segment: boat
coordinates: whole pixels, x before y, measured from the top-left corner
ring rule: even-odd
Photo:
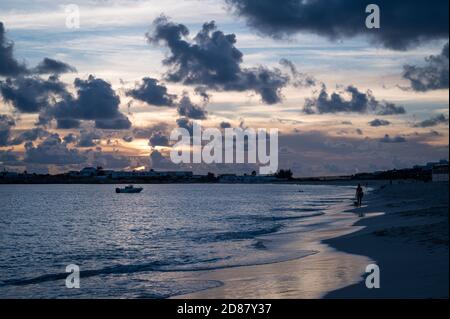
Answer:
[[[129,185],[122,188],[116,188],[116,193],[139,193],[144,189],[141,187],[134,187],[133,185]]]

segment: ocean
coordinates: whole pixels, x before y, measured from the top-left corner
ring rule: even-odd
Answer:
[[[189,280],[183,278],[186,272],[271,263],[305,257],[314,253],[277,242],[272,235],[288,233],[304,234],[329,227],[339,213],[336,205],[348,204],[354,195],[354,187],[348,186],[314,185],[236,184],[167,184],[163,185],[140,185],[145,189],[139,194],[115,194],[115,185],[0,185],[0,298],[165,298],[218,286],[221,282]],[[65,286],[66,268],[71,263],[80,267],[80,289],[70,289]]]

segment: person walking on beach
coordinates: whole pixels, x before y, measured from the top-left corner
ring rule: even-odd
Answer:
[[[356,194],[357,206],[360,207],[361,207],[362,203],[362,199],[364,195],[363,188],[362,190],[361,184],[358,184],[358,186],[356,190]]]

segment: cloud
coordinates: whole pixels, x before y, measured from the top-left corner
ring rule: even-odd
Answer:
[[[4,24],[0,21],[0,76],[16,76],[27,72],[25,65],[22,64],[17,61],[14,56],[14,46],[13,42],[7,40],[6,38]]]
[[[153,23],[153,31],[146,34],[149,42],[155,44],[164,44],[169,48],[170,53],[163,63],[170,68],[165,78],[171,82],[178,82],[183,84],[200,86],[219,91],[253,91],[260,95],[263,102],[271,105],[281,101],[281,89],[288,84],[290,78],[278,69],[269,69],[263,66],[248,68],[242,68],[243,54],[235,46],[237,37],[233,34],[225,34],[217,29],[214,21],[204,24],[202,28],[192,40],[188,39],[189,31],[185,25],[173,23],[163,16],[156,19]]]
[[[76,147],[93,147],[97,145],[101,139],[102,137],[100,133],[96,131],[90,131],[82,130],[78,139]],[[65,138],[64,141],[67,143]]]
[[[15,126],[15,121],[11,116],[7,115],[0,114],[0,147],[4,146],[8,146],[11,132],[11,128]]]
[[[68,64],[60,61],[48,58],[44,58],[33,70],[34,73],[41,74],[60,74],[67,73],[76,72],[76,69]]]
[[[314,86],[318,83],[317,82],[315,78],[305,73],[302,73],[297,70],[297,68],[293,62],[287,59],[284,58],[280,60],[280,64],[285,67],[289,69],[291,73],[292,79],[291,81],[294,87],[309,87]]]
[[[191,102],[190,97],[186,94],[184,94],[179,103],[177,107],[178,115],[193,119],[199,119],[197,120],[206,119],[207,117],[207,111],[202,107]]]
[[[221,129],[230,128],[231,128],[231,124],[228,122],[222,121],[224,122],[219,123],[221,124],[219,125]]]
[[[371,41],[393,50],[405,50],[427,40],[448,39],[448,0],[436,0],[431,4],[424,1],[398,0],[380,0],[376,2],[381,11],[381,29],[368,29],[365,25],[365,21],[368,14],[364,11],[369,2],[362,0],[341,0],[337,1],[321,0],[306,1],[292,0],[271,1],[267,0],[225,0],[236,14],[245,18],[248,24],[262,33],[275,38],[280,38],[298,33],[313,33],[327,38],[334,41],[357,36],[365,36]]]
[[[433,90],[445,89],[449,89],[449,42],[444,47],[439,55],[431,55],[425,59],[425,64],[421,66],[411,65],[405,65],[403,71],[403,77],[410,81],[410,89],[419,92],[425,92]]]
[[[126,95],[138,100],[145,102],[151,105],[160,106],[174,106],[177,96],[173,94],[169,94],[166,87],[164,85],[160,84],[158,80],[153,78],[145,77],[142,79],[142,83],[136,84],[136,88],[126,91]]]
[[[126,130],[131,128],[132,124],[128,118],[124,115],[120,113],[117,118],[111,119],[97,119],[95,122],[95,127],[99,129],[118,130]]]
[[[75,143],[77,140],[78,139],[77,136],[72,133],[69,134],[65,136],[64,135],[63,141],[67,144]]]
[[[379,140],[379,142],[384,143],[402,143],[406,142],[406,139],[403,137],[399,135],[398,135],[394,137],[389,136],[391,135],[386,134],[384,137]]]
[[[7,151],[0,150],[0,164],[5,165],[9,165],[13,166],[20,165],[21,163],[18,156],[10,150],[5,150]]]
[[[66,118],[64,119],[57,119],[57,128],[60,129],[72,129],[79,128],[81,124],[82,123],[78,120]]]
[[[21,133],[16,137],[9,142],[9,145],[19,145],[26,142],[35,141],[38,139],[46,137],[50,135],[51,134],[42,128],[36,127],[38,128],[33,128],[25,131]]]
[[[423,128],[436,126],[441,124],[445,124],[448,125],[449,123],[449,119],[444,114],[440,114],[438,115],[433,117],[422,121],[413,125],[415,127],[419,127]]]
[[[373,127],[387,126],[391,124],[388,120],[379,119],[375,119],[371,121],[368,124]]]
[[[167,123],[161,122],[160,122],[147,127],[138,127],[134,128],[132,133],[134,138],[145,139],[150,139],[153,133],[158,132],[162,132],[167,133],[169,127]]]
[[[101,129],[130,129],[131,123],[127,117],[119,111],[120,99],[112,88],[110,84],[102,79],[90,75],[86,80],[78,78],[74,80],[74,85],[77,90],[77,97],[68,96],[63,100],[57,103],[47,111],[47,116],[53,117],[57,120],[59,128],[60,127],[70,128],[70,124],[78,128],[80,120],[90,120],[95,121],[95,127]]]
[[[320,114],[346,112],[349,113],[366,113],[373,112],[379,115],[387,115],[402,114],[406,113],[405,109],[392,103],[377,100],[370,91],[364,92],[359,91],[359,89],[353,86],[349,86],[345,88],[343,93],[347,93],[350,97],[349,100],[344,97],[342,93],[333,92],[331,95],[327,92],[327,88],[323,84],[321,91],[317,97],[305,99],[305,102],[303,111],[308,114]]]
[[[186,129],[192,136],[193,128],[193,122],[188,119],[188,118],[183,117],[178,119],[177,118],[176,122],[179,128],[183,128]]]
[[[82,164],[86,159],[86,157],[76,149],[68,149],[66,143],[60,138],[58,134],[54,133],[49,136],[41,143],[35,147],[32,142],[25,143],[24,163],[41,164],[68,165],[69,164]]]
[[[158,146],[168,146],[169,144],[169,140],[165,133],[160,131],[156,131],[158,132],[153,132],[149,140],[149,145],[153,147]]]
[[[34,141],[40,138],[48,136],[50,133],[41,128],[35,128],[23,131],[14,137],[13,138],[11,129],[16,125],[15,120],[11,116],[7,115],[0,115],[0,147],[8,146],[12,146],[19,145],[25,142]]]
[[[37,113],[44,109],[48,109],[56,98],[68,95],[67,94],[66,87],[56,76],[51,76],[47,79],[36,76],[25,77],[21,76],[16,78],[8,78],[4,81],[0,81],[0,92],[4,101],[9,103],[20,112],[25,113]]]

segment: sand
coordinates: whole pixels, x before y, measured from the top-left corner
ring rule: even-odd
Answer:
[[[363,208],[351,208],[347,205],[340,208],[339,217],[326,231],[319,230],[306,236],[297,234],[279,235],[277,240],[302,250],[312,250],[317,253],[303,258],[271,264],[186,273],[185,278],[192,280],[215,280],[224,283],[219,287],[174,297],[184,299],[203,298],[448,298],[449,287],[448,225],[448,183],[432,183],[404,182],[391,185],[387,182],[374,184],[374,190],[365,197]],[[376,263],[380,268],[380,289],[368,289],[365,284],[365,271],[367,264]],[[365,217],[358,217],[362,211]]]

